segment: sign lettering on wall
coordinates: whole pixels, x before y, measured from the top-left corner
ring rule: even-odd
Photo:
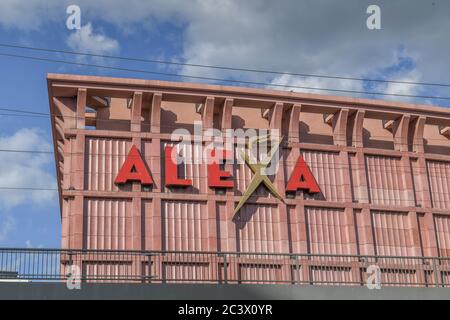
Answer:
[[[139,182],[143,185],[152,185],[153,181],[150,171],[136,146],[133,145],[115,180],[115,184],[123,184],[133,181]],[[320,188],[313,174],[301,155],[300,155],[287,183],[285,192],[295,192],[299,190],[303,190],[309,193],[320,193]],[[264,184],[269,191],[277,198],[283,202],[283,198],[267,175],[264,174],[264,169],[268,164],[268,162],[260,163],[251,163],[247,156],[243,155],[245,161],[252,171],[254,175],[249,185],[235,209],[235,215],[258,187],[259,185]],[[232,179],[232,174],[221,167],[221,163],[220,159],[226,159],[231,157],[231,152],[222,149],[222,154],[216,154],[216,150],[212,150],[211,155],[215,160],[207,164],[208,186],[211,188],[232,188],[236,185]],[[185,177],[180,176],[179,165],[173,160],[173,146],[166,146],[164,152],[165,177],[164,182],[167,187],[185,187],[192,186],[192,180]]]

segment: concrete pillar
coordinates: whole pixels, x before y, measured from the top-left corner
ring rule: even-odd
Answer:
[[[288,135],[288,141],[293,143],[297,143],[300,141],[299,136],[299,125],[300,119],[301,105],[295,103],[289,111]]]
[[[77,123],[77,129],[85,129],[85,114],[86,110],[87,90],[84,88],[79,88],[77,94],[77,107],[76,111]]]
[[[368,255],[370,256],[375,255],[375,241],[373,233],[372,219],[370,210],[368,207],[364,207],[361,211],[356,214],[360,216],[356,218],[358,222],[357,225],[359,245],[359,250],[361,255]]]
[[[71,205],[70,222],[72,224],[71,228],[71,236],[69,242],[70,243],[69,248],[72,249],[83,249],[84,241],[84,235],[85,237],[84,230],[84,196],[75,196],[73,201]]]
[[[162,208],[161,198],[157,197],[152,199],[152,213],[151,211],[152,220],[148,219],[147,223],[151,221],[153,223],[150,225],[146,225],[146,229],[148,233],[146,236],[150,239],[149,243],[150,243],[149,247],[146,247],[146,250],[164,250],[167,248],[163,248],[162,239],[163,232],[162,229],[162,221],[163,217],[161,212]]]
[[[135,92],[133,96],[132,108],[131,113],[131,131],[134,132],[141,132],[141,125],[142,105],[142,92]]]
[[[426,212],[423,217],[423,225],[421,225],[422,237],[424,245],[424,255],[431,257],[438,257],[439,255],[438,245],[437,240],[434,220],[434,216],[432,212]]]
[[[410,158],[406,152],[401,159],[400,167],[402,168],[401,172],[402,174],[403,190],[399,190],[403,195],[402,205],[412,207],[414,207],[416,203],[415,198],[414,185],[411,167],[411,162]]]
[[[222,111],[221,129],[224,130],[233,128],[232,127],[232,115],[233,99],[227,98],[224,102],[223,104]]]
[[[284,106],[283,103],[277,102],[273,107],[270,113],[270,117],[269,119],[270,125],[270,129],[278,129],[281,136],[282,119],[283,117]]]
[[[409,230],[411,242],[410,245],[410,250],[411,255],[418,256],[423,256],[421,245],[420,236],[420,230],[418,221],[418,217],[416,212],[412,211],[413,212],[409,212],[408,216],[409,222]]]
[[[402,115],[401,118],[395,121],[394,126],[393,132],[394,138],[394,148],[398,151],[408,151],[408,139],[409,131],[410,115]]]
[[[161,112],[162,93],[156,91],[153,95],[150,113],[150,132],[156,133],[160,133]]]
[[[345,218],[345,223],[348,231],[346,239],[349,250],[348,254],[354,255],[358,254],[356,228],[353,209],[347,207],[344,212]]]
[[[208,212],[204,213],[207,219],[205,225],[207,232],[203,233],[207,235],[207,239],[201,239],[202,242],[206,240],[206,243],[203,243],[202,247],[209,251],[218,251],[218,240],[216,222],[217,217],[216,216],[216,209],[217,205],[215,200],[209,199],[207,202],[207,211]]]
[[[422,116],[420,116],[416,121],[414,125],[413,146],[413,151],[419,153],[423,153],[424,151],[424,142],[423,144],[424,130],[426,121],[426,117]]]
[[[206,97],[202,111],[202,122],[203,128],[204,130],[208,129],[213,128],[214,112],[214,97]]]
[[[348,121],[349,109],[345,108],[343,108],[334,115],[333,122],[333,140],[335,145],[340,146],[346,146],[347,144],[347,129]]]
[[[365,111],[363,110],[358,110],[355,115],[352,136],[352,143],[354,147],[358,148],[362,148],[363,146],[363,126],[365,115]]]
[[[432,208],[432,204],[429,181],[428,177],[427,162],[423,153],[421,153],[418,158],[417,169],[418,167],[418,172],[413,174],[418,175],[419,186],[416,186],[418,193],[419,191],[421,195],[422,203],[421,204],[423,208]]]

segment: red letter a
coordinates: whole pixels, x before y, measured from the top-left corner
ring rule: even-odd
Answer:
[[[115,180],[115,184],[122,184],[128,181],[139,181],[145,185],[150,185],[154,183],[147,168],[138,150],[135,145],[133,145],[128,155],[117,176]]]
[[[287,186],[286,191],[292,192],[296,192],[298,189],[302,189],[306,190],[310,193],[317,193],[321,191],[312,173],[307,165],[301,155],[298,159],[293,172],[288,182]]]

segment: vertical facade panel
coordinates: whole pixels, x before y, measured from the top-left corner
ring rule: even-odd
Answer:
[[[344,210],[324,208],[311,208],[305,208],[307,218],[308,238],[310,253],[317,254],[349,254],[352,252],[351,248],[349,232],[352,232],[347,224]]]
[[[341,172],[342,168],[340,167],[338,158],[340,154],[333,152],[311,151],[307,150],[302,152],[305,161],[311,170],[320,188],[324,198],[324,200],[331,201],[344,201],[343,193],[344,191],[342,187],[343,184]],[[312,196],[305,194],[306,198],[311,198]]]
[[[450,216],[439,215],[435,215],[434,218],[438,248],[440,257],[450,257]]]
[[[209,245],[208,238],[209,232],[209,228],[206,202],[184,201],[179,200],[175,201],[163,201],[161,206],[162,214],[162,238],[164,250],[181,251],[209,251]]]
[[[388,256],[414,256],[413,242],[410,223],[407,213],[403,213],[379,211],[372,211],[372,219],[373,229],[376,251],[377,255]]]
[[[408,204],[408,197],[402,178],[402,170],[400,158],[381,156],[366,155],[366,163],[368,180],[371,203],[380,205],[407,206]]]
[[[111,138],[107,138],[87,137],[85,147],[86,151],[85,178],[85,187],[87,190],[98,191],[120,191],[121,189],[113,183],[120,169],[124,162],[131,147],[131,141],[123,139]],[[121,190],[129,190],[129,186],[126,186]]]
[[[132,250],[132,237],[134,228],[138,228],[132,224],[132,204],[131,200],[119,199],[103,199],[97,198],[93,199],[87,198],[84,203],[85,207],[84,226],[85,231],[84,244],[85,249],[101,249],[128,250]]]
[[[450,162],[432,161],[427,161],[429,179],[430,183],[432,202],[434,208],[443,209],[450,209]]]
[[[276,206],[260,204],[245,204],[240,211],[240,219],[236,224],[238,239],[238,245],[241,252],[281,253],[283,250],[281,233],[280,235],[281,224],[278,212]]]

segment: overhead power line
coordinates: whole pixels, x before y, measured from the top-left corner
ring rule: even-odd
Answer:
[[[0,43],[0,47],[31,50],[36,51],[54,53],[59,53],[92,57],[112,59],[127,61],[141,62],[157,64],[162,64],[182,66],[201,68],[243,72],[278,75],[285,75],[301,77],[308,77],[343,80],[387,83],[411,85],[431,86],[450,87],[450,84],[443,83],[425,82],[407,81],[387,79],[353,77],[334,75],[313,74],[271,70],[222,66],[206,64],[201,64],[187,63],[172,61],[120,56],[113,55],[97,54],[75,51],[28,46],[13,44]]]
[[[191,79],[219,82],[223,82],[270,87],[289,88],[295,89],[323,91],[343,93],[347,93],[369,95],[389,96],[426,99],[445,100],[450,100],[450,97],[435,96],[427,95],[418,95],[400,94],[380,92],[373,92],[353,90],[339,89],[314,87],[291,85],[287,85],[272,83],[252,81],[242,80],[228,79],[181,74],[161,72],[119,67],[115,67],[103,65],[77,62],[39,57],[20,55],[14,54],[0,53],[0,56],[19,58],[31,60],[65,64],[106,69],[120,71],[166,76]]]

